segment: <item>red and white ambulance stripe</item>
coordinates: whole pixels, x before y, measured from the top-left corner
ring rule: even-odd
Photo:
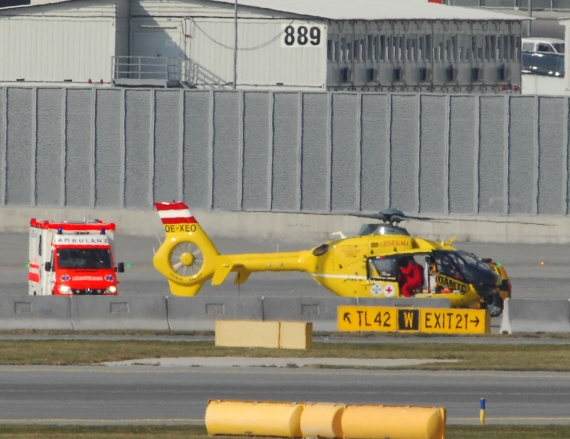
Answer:
[[[40,271],[39,273],[40,268],[39,264],[31,263],[28,264],[29,269],[28,276],[28,280],[34,282],[40,282]]]
[[[154,203],[163,224],[195,223],[198,223],[194,217],[190,212],[186,203],[178,202],[167,203],[163,202]]]

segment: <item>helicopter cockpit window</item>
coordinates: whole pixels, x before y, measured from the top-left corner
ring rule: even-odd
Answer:
[[[372,235],[404,235],[409,236],[409,232],[405,229],[400,227],[387,224],[363,224],[358,234],[359,236]]]
[[[500,277],[495,273],[491,267],[480,260],[475,255],[462,251],[434,251],[434,257],[437,267],[437,271],[443,274],[468,283],[473,283],[489,285],[495,285],[500,282]]]
[[[440,252],[435,252],[434,257],[438,272],[458,280],[464,280],[460,267],[464,266],[464,262],[456,257],[455,253],[447,252],[446,253]]]
[[[461,268],[467,281],[470,282],[480,281],[484,278],[490,278],[494,277],[494,272],[492,268],[488,265],[484,263],[480,260],[474,255],[463,251],[457,251],[457,260],[463,264]],[[490,281],[492,284],[492,278]]]
[[[374,258],[368,258],[368,273],[370,279],[377,279],[396,280],[398,276],[398,267],[397,262],[395,258],[378,257]]]

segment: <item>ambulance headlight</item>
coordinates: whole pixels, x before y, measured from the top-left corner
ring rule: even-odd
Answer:
[[[106,294],[116,294],[117,292],[117,287],[113,286],[109,286],[105,291]]]
[[[62,285],[61,284],[58,288],[60,293],[63,294],[72,294],[72,291],[70,286]]]

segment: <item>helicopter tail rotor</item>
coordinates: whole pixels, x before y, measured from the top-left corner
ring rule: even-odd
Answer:
[[[205,281],[213,277],[215,270],[215,262],[219,254],[216,248],[184,203],[180,202],[154,203],[166,232],[166,238],[154,255],[153,262],[156,269],[168,279],[172,294],[180,296],[195,296],[199,291]]]

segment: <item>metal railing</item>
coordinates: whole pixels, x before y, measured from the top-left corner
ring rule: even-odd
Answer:
[[[191,87],[197,86],[201,88],[220,89],[228,89],[232,88],[233,84],[216,75],[211,71],[196,63],[189,59],[183,63],[183,81]]]
[[[158,57],[136,56],[114,56],[112,60],[112,78],[115,80],[125,79],[140,80],[150,80],[179,81],[183,80],[182,76],[182,59],[174,57]]]
[[[518,9],[527,10],[528,8],[529,0],[443,0],[444,5],[445,4],[456,6],[492,8]],[[570,0],[532,0],[531,4],[532,10],[570,10]]]

